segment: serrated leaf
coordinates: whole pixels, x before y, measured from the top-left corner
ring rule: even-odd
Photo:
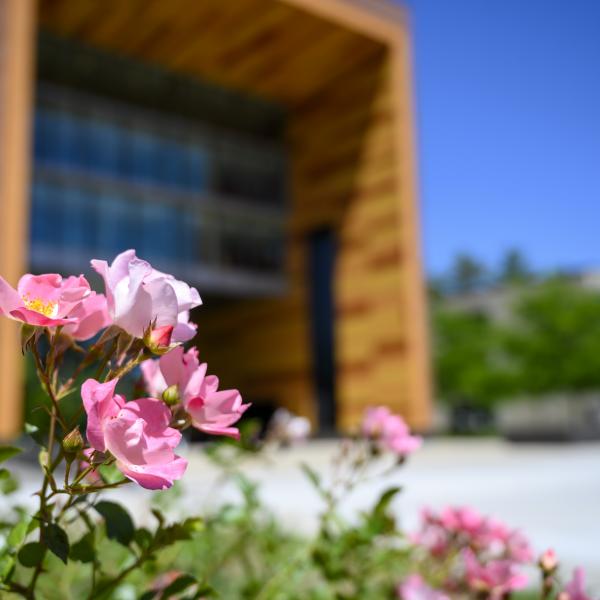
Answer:
[[[99,465],[97,468],[105,483],[109,484],[113,484],[123,479],[122,473],[121,473],[114,464],[112,465]]]
[[[101,501],[94,506],[95,510],[105,519],[107,535],[109,539],[113,539],[126,546],[133,540],[135,532],[135,528],[132,520],[128,512],[120,505],[116,503],[107,501]]]
[[[11,494],[18,489],[18,483],[15,477],[11,473],[8,469],[4,468],[0,468],[0,493],[7,495]]]
[[[391,487],[383,492],[373,510],[373,513],[377,514],[381,514],[385,512],[396,495],[401,491],[402,487]]]
[[[176,579],[167,586],[163,591],[160,597],[161,600],[167,600],[176,594],[180,593],[184,591],[191,586],[196,584],[197,582],[196,578],[192,576],[187,574],[183,574]]]
[[[0,582],[9,581],[11,577],[14,570],[15,564],[15,558],[12,556],[7,554],[0,557]]]
[[[31,542],[25,545],[18,551],[18,561],[24,566],[30,568],[35,567],[41,563],[45,554],[45,546],[39,542]]]
[[[43,532],[43,540],[47,547],[52,552],[66,564],[68,560],[69,550],[69,541],[66,532],[59,526],[53,523],[45,525]]]
[[[81,539],[71,546],[69,555],[70,559],[85,563],[93,562],[95,557],[94,540],[93,532],[87,532]]]
[[[195,532],[200,531],[203,527],[203,523],[201,519],[197,518],[189,518],[180,523],[175,523],[169,526],[159,529],[156,535],[156,539],[159,546],[164,546],[171,545],[177,542],[182,541],[190,540]]]
[[[300,467],[305,474],[314,486],[319,490],[321,486],[321,478],[319,474],[311,467],[305,463],[301,463]]]
[[[135,530],[134,539],[137,545],[142,549],[148,548],[151,543],[153,539],[153,535],[148,529],[144,528],[139,528]]]
[[[22,449],[16,447],[10,446],[0,446],[0,463],[4,462],[9,459],[21,453]]]
[[[28,533],[29,519],[21,521],[14,526],[10,532],[7,539],[8,546],[15,549],[20,547],[23,543]]]

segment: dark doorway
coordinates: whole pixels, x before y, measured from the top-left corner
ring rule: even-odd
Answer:
[[[318,414],[321,433],[334,432],[336,425],[334,335],[334,301],[333,286],[336,250],[336,240],[333,230],[325,229],[314,232],[309,237],[309,257],[308,268],[311,322],[313,369],[314,384],[318,400]]]

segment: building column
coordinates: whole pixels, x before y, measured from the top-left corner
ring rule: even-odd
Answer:
[[[34,78],[35,0],[0,0],[0,275],[14,286],[27,266],[29,201],[30,141],[33,82]],[[19,325],[5,318],[0,318],[0,439],[9,439],[19,433],[22,420],[23,394],[23,361],[19,346]]]
[[[407,326],[406,343],[409,357],[407,373],[408,399],[406,414],[411,425],[419,430],[426,431],[431,427],[433,407],[429,341],[428,305],[421,252],[421,242],[417,182],[416,149],[414,123],[411,41],[408,27],[406,21],[398,29],[398,34],[390,45],[389,54],[393,102],[395,107],[394,123],[395,129],[394,135],[397,160],[399,228],[402,261],[401,268],[403,307]]]

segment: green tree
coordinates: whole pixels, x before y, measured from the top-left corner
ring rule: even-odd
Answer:
[[[484,408],[489,408],[499,399],[510,392],[509,384],[511,380],[505,366],[502,343],[503,333],[486,315],[469,312],[460,312],[438,309],[433,312],[434,344],[434,366],[437,391],[442,400],[451,405],[465,405]]]
[[[473,291],[479,287],[486,272],[485,266],[480,262],[474,258],[466,254],[458,254],[455,259],[451,270],[450,279],[451,286],[455,291],[464,293]]]
[[[530,282],[533,276],[531,271],[523,254],[517,249],[510,249],[503,258],[500,269],[499,278],[500,282],[506,284],[517,284]]]
[[[517,370],[517,384],[522,393],[541,394],[555,391],[600,389],[600,295],[596,292],[580,288],[560,279],[555,279],[545,283],[523,297],[515,306],[515,325],[506,335],[504,345]]]

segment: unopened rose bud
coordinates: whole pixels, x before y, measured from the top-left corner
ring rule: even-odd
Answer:
[[[85,444],[82,436],[79,431],[78,426],[63,438],[62,445],[63,449],[66,454],[76,454],[83,448]]]
[[[555,553],[553,549],[547,549],[541,556],[538,562],[539,567],[545,575],[549,575],[555,572],[558,567],[558,560]]]
[[[144,336],[144,344],[155,354],[163,354],[169,351],[170,347],[172,333],[174,328],[173,326],[168,325],[165,326],[149,329]]]
[[[178,385],[176,384],[170,386],[164,391],[162,395],[162,399],[167,406],[173,406],[177,405],[180,401],[180,397]]]

